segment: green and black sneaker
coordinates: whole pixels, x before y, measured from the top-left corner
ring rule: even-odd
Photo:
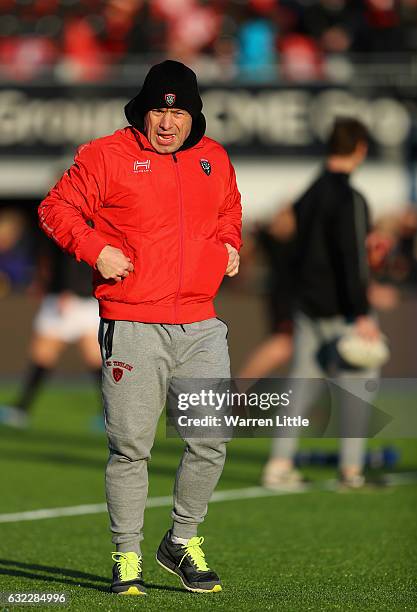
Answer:
[[[113,567],[113,581],[111,587],[111,592],[121,595],[146,595],[146,590],[142,578],[142,557],[140,557],[134,552],[114,552],[111,557],[115,563]]]
[[[206,562],[204,553],[201,548],[204,541],[204,537],[194,537],[188,540],[187,544],[176,544],[171,541],[171,531],[168,531],[161,543],[156,554],[156,560],[163,568],[179,577],[183,585],[187,590],[199,593],[213,593],[222,591],[220,580],[217,574],[209,568]]]

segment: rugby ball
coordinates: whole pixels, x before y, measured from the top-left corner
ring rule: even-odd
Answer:
[[[378,368],[384,365],[390,359],[390,352],[386,336],[381,335],[377,340],[371,340],[364,338],[353,330],[340,337],[337,343],[337,350],[342,359],[350,365],[361,368]]]

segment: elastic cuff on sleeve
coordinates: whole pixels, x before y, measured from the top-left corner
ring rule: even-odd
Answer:
[[[95,268],[98,257],[105,246],[109,243],[97,233],[98,232],[93,231],[85,238],[79,246],[76,251],[76,258],[85,262],[91,266],[91,267]]]
[[[227,243],[234,247],[237,251],[240,251],[242,244],[238,239],[231,237],[225,237],[224,236],[220,237],[220,239],[223,243]]]

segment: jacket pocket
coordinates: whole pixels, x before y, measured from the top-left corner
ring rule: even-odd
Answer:
[[[137,274],[137,258],[134,250],[125,239],[124,239],[120,245],[111,244],[122,251],[132,262],[134,269],[127,277],[119,281],[112,279],[104,279],[98,271],[94,270],[93,278],[94,290],[94,295],[98,300],[102,299],[110,301],[123,301],[129,288],[134,282],[134,278]]]
[[[183,269],[181,289],[181,299],[186,302],[188,301],[206,301],[214,297],[217,292],[224,277],[228,261],[228,254],[227,249],[224,244],[219,241],[200,239],[202,240],[189,240],[184,243],[184,250]]]
[[[122,281],[117,281],[113,279],[104,279],[98,271],[94,271],[93,279],[94,289],[94,295],[98,300],[102,299],[109,300],[113,300],[117,301],[122,295],[121,289],[121,285]]]
[[[113,351],[113,341],[115,324],[115,320],[109,320],[107,325],[107,329],[104,335],[103,346],[105,353],[105,359],[109,359],[112,355]]]
[[[107,360],[112,356],[113,348],[113,341],[115,325],[115,321],[101,318],[100,321],[98,336],[98,341],[102,356],[103,359]]]

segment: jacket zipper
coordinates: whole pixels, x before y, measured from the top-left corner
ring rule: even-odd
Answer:
[[[174,164],[177,182],[179,198],[179,218],[180,240],[180,244],[179,271],[179,275],[178,286],[174,302],[174,317],[176,324],[178,321],[178,306],[179,296],[181,288],[183,271],[183,223],[184,225],[183,216],[183,202],[181,184],[179,171],[178,166],[178,160],[175,153],[172,154]]]

